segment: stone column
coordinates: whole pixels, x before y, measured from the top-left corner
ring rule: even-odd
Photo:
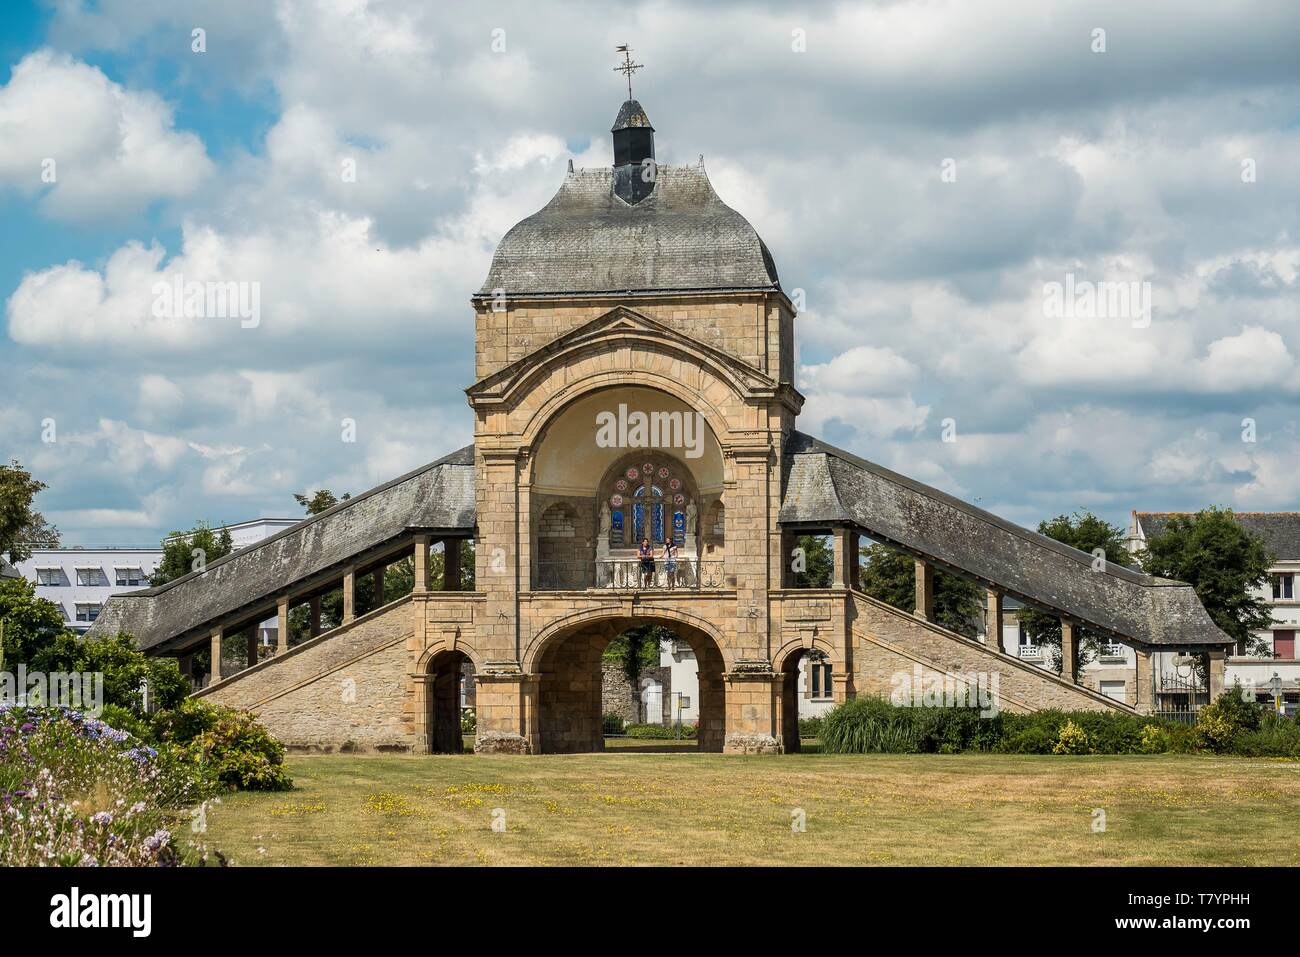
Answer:
[[[1062,665],[1061,678],[1077,684],[1078,658],[1078,640],[1076,624],[1071,620],[1063,617],[1060,619],[1061,625],[1061,643]]]
[[[989,588],[987,592],[986,621],[987,645],[990,649],[1005,653],[1002,637],[1002,623],[1004,607],[1004,596],[1000,590]]]
[[[833,570],[831,586],[836,589],[847,589],[852,587],[853,569],[852,555],[857,535],[844,526],[833,529],[832,540],[833,562]]]
[[[1225,689],[1225,674],[1226,652],[1222,647],[1208,652],[1208,664],[1207,671],[1209,699],[1212,703]]]
[[[460,572],[461,556],[461,539],[446,539],[444,543],[444,574],[443,591],[461,591],[461,576]]]
[[[288,651],[289,631],[289,597],[282,597],[277,604],[277,655],[283,654]]]
[[[317,636],[321,633],[321,597],[317,595],[311,598],[310,603],[310,634],[313,638]]]
[[[223,632],[222,628],[218,627],[213,629],[210,635],[210,676],[209,683],[214,684],[222,680],[221,669],[221,657]]]
[[[918,558],[915,562],[915,615],[926,620],[932,620],[934,613],[934,571],[933,566]]]
[[[1136,709],[1142,713],[1151,713],[1154,709],[1153,669],[1150,648],[1134,645],[1136,664]]]
[[[488,669],[499,664],[503,670],[487,670],[476,674],[476,751],[482,753],[505,753],[516,754],[539,753],[542,743],[537,715],[539,676],[523,674],[514,669],[514,662],[489,663]]]
[[[427,592],[429,587],[428,563],[430,538],[426,535],[415,536],[414,545],[414,582],[413,589],[414,593]]]
[[[260,624],[254,624],[246,637],[246,654],[247,662],[246,667],[252,668],[258,661],[258,640],[260,629]]]
[[[355,620],[355,568],[349,568],[344,575],[342,584],[343,602],[343,625]]]
[[[723,751],[729,754],[781,753],[781,744],[777,736],[780,730],[777,724],[779,713],[776,699],[781,687],[779,676],[772,672],[767,661],[738,661],[733,669],[725,674],[726,690],[725,694],[726,728]]]

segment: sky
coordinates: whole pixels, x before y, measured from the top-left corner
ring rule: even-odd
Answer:
[[[613,47],[629,42],[640,64],[633,89],[654,124],[660,163],[704,163],[719,196],[756,226],[798,306],[798,386],[807,397],[799,428],[1025,525],[1083,508],[1126,526],[1130,509],[1300,509],[1297,397],[1300,383],[1300,7],[1293,0],[1025,2],[918,0],[872,3],[426,3],[376,0],[61,0],[0,5],[0,456],[17,459],[48,486],[35,503],[70,544],[149,544],[176,528],[301,514],[292,494],[324,487],[356,494],[472,441],[473,313],[470,304],[503,233],[550,199],[567,167],[611,164],[610,126],[627,92]],[[159,315],[157,284],[180,278],[257,286],[258,321]],[[1130,292],[1129,300],[1082,298],[1089,288]]]

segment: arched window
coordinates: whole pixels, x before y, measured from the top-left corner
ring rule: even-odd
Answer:
[[[609,545],[616,548],[635,547],[644,536],[655,546],[663,545],[670,534],[679,545],[685,544],[687,516],[691,493],[687,475],[682,467],[658,455],[654,461],[647,457],[627,462],[618,469],[601,493],[610,509]]]

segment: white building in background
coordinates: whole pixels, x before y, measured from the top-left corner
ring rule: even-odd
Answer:
[[[162,558],[162,550],[156,547],[83,546],[51,548],[43,547],[34,548],[31,556],[16,566],[21,574],[35,585],[36,596],[52,602],[61,610],[65,624],[79,634],[89,629],[109,596],[146,587]]]
[[[150,587],[150,578],[160,564],[163,553],[161,548],[145,546],[71,546],[54,548],[34,547],[30,558],[15,565],[19,574],[34,584],[37,597],[48,600],[60,608],[65,624],[79,634],[88,631],[109,596]],[[299,519],[259,518],[227,526],[235,549],[247,547],[297,523]],[[273,618],[262,626],[262,640],[269,640],[275,642],[278,622]]]
[[[1245,529],[1259,536],[1276,558],[1269,570],[1269,583],[1255,590],[1255,596],[1271,603],[1273,623],[1270,628],[1254,633],[1266,646],[1260,654],[1230,654],[1225,665],[1225,682],[1228,687],[1238,682],[1245,688],[1253,688],[1258,701],[1271,701],[1274,697],[1272,682],[1275,675],[1280,683],[1278,696],[1287,712],[1293,714],[1300,705],[1300,662],[1297,658],[1296,638],[1300,628],[1300,512],[1234,512],[1234,518]],[[1193,513],[1149,512],[1132,511],[1128,546],[1134,553],[1145,547],[1147,537],[1162,532],[1173,516]]]
[[[661,643],[659,666],[670,670],[670,692],[674,700],[670,703],[673,716],[680,710],[681,719],[684,723],[697,722],[699,701],[698,662],[688,642],[677,640],[667,640]],[[806,654],[799,660],[798,685],[799,718],[822,716],[834,706],[830,663],[810,661]],[[649,698],[660,692],[650,689]],[[648,700],[643,689],[643,702]],[[646,713],[655,713],[651,707]]]

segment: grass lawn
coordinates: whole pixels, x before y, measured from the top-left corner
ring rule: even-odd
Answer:
[[[291,756],[286,760],[298,790],[276,794],[237,793],[227,796],[208,814],[208,841],[240,865],[689,864],[1300,865],[1300,838],[1294,816],[1300,804],[1300,762],[1190,756],[795,755],[745,758],[710,754],[665,752],[662,748],[574,756]],[[797,807],[806,813],[806,831],[792,832],[792,814]],[[1093,832],[1094,809],[1105,810],[1105,831]],[[505,831],[492,830],[493,811],[504,809]]]

